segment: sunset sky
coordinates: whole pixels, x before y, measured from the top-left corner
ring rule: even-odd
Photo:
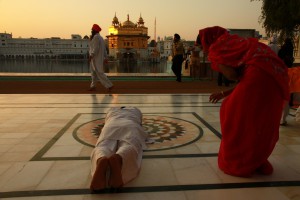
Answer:
[[[264,30],[258,21],[261,14],[262,1],[238,0],[172,0],[95,0],[0,0],[0,32],[12,33],[14,38],[20,37],[25,38],[33,37],[38,38],[59,37],[69,39],[71,34],[90,35],[91,24],[98,23],[102,28],[101,35],[104,36],[108,35],[108,29],[115,14],[121,23],[127,20],[127,13],[130,17],[130,21],[136,23],[141,15],[145,22],[145,26],[148,27],[148,35],[151,37],[149,41],[154,38],[154,23],[156,17],[156,35],[162,38],[166,36],[172,36],[176,33],[180,34],[183,39],[190,40],[195,40],[198,30],[205,27],[218,25],[227,28],[232,28],[255,29],[264,35]]]

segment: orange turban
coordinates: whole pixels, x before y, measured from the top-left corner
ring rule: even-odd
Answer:
[[[95,24],[92,26],[92,30],[97,31],[95,32],[100,32],[102,30],[99,25]]]

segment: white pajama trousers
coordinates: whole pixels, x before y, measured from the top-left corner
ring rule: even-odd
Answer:
[[[97,160],[102,157],[106,157],[108,158],[114,154],[119,154],[122,158],[122,178],[124,185],[138,176],[141,167],[142,157],[142,149],[140,149],[138,153],[133,146],[128,143],[124,141],[116,140],[105,140],[103,141],[102,141],[98,144],[97,145],[92,152],[91,157],[91,175],[93,176],[95,172],[97,165]]]
[[[106,73],[102,72],[96,68],[95,69],[92,65],[90,68],[91,72],[91,77],[92,81],[90,86],[91,88],[96,87],[96,82],[99,81],[100,81],[100,82],[105,88],[109,88],[113,86],[112,82],[111,82],[105,74]]]
[[[287,122],[286,119],[289,114],[290,106],[289,107],[289,103],[287,100],[284,105],[281,119],[280,123],[283,124],[281,123],[286,123]]]

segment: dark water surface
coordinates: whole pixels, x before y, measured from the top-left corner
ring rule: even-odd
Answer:
[[[90,73],[88,61],[78,60],[0,60],[0,73]],[[163,61],[159,63],[142,62],[136,63],[126,63],[110,62],[105,65],[105,73],[171,73],[171,62]]]

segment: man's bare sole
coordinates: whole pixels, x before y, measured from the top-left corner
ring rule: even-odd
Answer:
[[[113,188],[119,188],[123,186],[122,173],[121,174],[122,166],[122,157],[120,155],[116,154],[115,154],[109,158],[110,174],[109,185]]]
[[[92,178],[91,185],[90,184],[90,189],[93,191],[97,190],[101,190],[105,189],[106,185],[106,174],[109,164],[108,158],[104,157],[97,160],[97,165],[96,170]]]

